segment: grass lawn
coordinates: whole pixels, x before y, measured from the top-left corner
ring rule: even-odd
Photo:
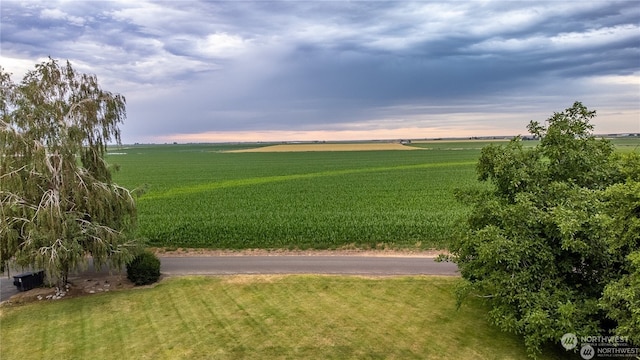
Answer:
[[[403,277],[373,278],[306,275],[260,276],[246,276],[169,278],[152,288],[108,293],[58,301],[50,301],[0,308],[1,359],[259,359],[526,359],[522,339],[501,332],[488,324],[484,316],[487,311],[479,301],[468,302],[456,311],[453,291],[459,277]],[[559,359],[566,355],[558,351],[540,359]]]

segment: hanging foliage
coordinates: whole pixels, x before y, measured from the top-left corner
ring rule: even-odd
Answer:
[[[135,224],[136,210],[134,201],[128,190],[118,186],[112,182],[110,168],[103,158],[110,142],[120,143],[120,131],[118,127],[126,117],[125,97],[102,90],[99,86],[96,76],[77,73],[68,61],[64,67],[51,58],[27,73],[21,83],[14,85],[9,75],[0,67],[0,213],[0,265],[3,271],[10,263],[44,269],[50,282],[66,283],[69,272],[86,266],[90,254],[97,267],[108,265],[120,267],[130,260],[137,243],[126,236]]]

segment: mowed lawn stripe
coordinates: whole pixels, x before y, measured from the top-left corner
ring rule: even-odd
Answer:
[[[224,277],[192,277],[168,279],[152,288],[108,293],[81,298],[0,308],[2,359],[79,359],[84,358],[107,359],[235,359],[242,358],[351,359],[374,358],[397,359],[521,359],[526,357],[522,340],[490,326],[483,315],[487,310],[479,300],[472,300],[456,310],[454,291],[459,279],[448,277],[407,277],[373,278],[308,275],[246,276]],[[550,355],[540,359],[561,358]]]

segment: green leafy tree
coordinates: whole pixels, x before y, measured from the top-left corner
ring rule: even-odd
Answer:
[[[545,125],[532,121],[527,128],[540,142],[534,147],[527,147],[519,136],[504,146],[492,145],[483,148],[477,167],[479,179],[493,184],[489,190],[461,191],[457,197],[472,205],[466,234],[453,242],[450,249],[465,281],[459,292],[458,302],[469,296],[478,296],[486,299],[491,305],[489,316],[494,323],[504,330],[522,335],[529,353],[535,357],[546,343],[559,341],[563,334],[570,332],[579,336],[606,335],[613,331],[619,335],[637,337],[640,319],[638,308],[638,252],[640,245],[639,156],[635,152],[624,156],[614,152],[614,147],[608,140],[594,138],[590,121],[596,114],[577,101],[572,107],[550,117]]]
[[[631,160],[623,165],[624,170],[635,170],[637,174],[629,174],[636,180],[612,186],[606,190],[605,197],[609,206],[608,211],[610,215],[611,227],[618,236],[611,239],[609,251],[625,257],[620,270],[621,274],[617,279],[608,283],[605,287],[603,297],[600,303],[601,307],[606,311],[608,317],[616,321],[617,325],[615,333],[621,336],[629,336],[635,345],[640,346],[640,248],[638,239],[640,232],[640,181],[640,170],[639,157],[632,158],[630,157],[626,160]]]
[[[124,97],[100,89],[96,76],[76,73],[68,61],[64,67],[51,58],[26,74],[21,83],[14,84],[7,73],[0,67],[0,89],[2,97],[0,109],[0,263],[3,271],[9,263],[44,269],[51,283],[65,284],[70,271],[86,266],[87,255],[91,255],[96,266],[111,265],[120,267],[130,260],[137,246],[127,235],[136,223],[135,203],[129,192],[113,183],[110,168],[103,158],[110,140],[120,144],[120,132],[118,126],[126,117]]]

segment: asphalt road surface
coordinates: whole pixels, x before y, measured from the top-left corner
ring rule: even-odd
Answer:
[[[457,266],[452,263],[443,262],[439,263],[432,258],[424,257],[332,256],[292,256],[196,256],[174,257],[160,257],[162,274],[171,276],[182,275],[223,275],[246,274],[326,274],[349,275],[386,276],[401,275],[437,275],[454,276],[458,275]],[[13,284],[13,278],[8,278],[5,272],[0,280],[0,301],[4,301],[17,292],[16,288]],[[20,271],[13,271],[11,275],[17,275]],[[90,266],[89,272],[94,271]]]

